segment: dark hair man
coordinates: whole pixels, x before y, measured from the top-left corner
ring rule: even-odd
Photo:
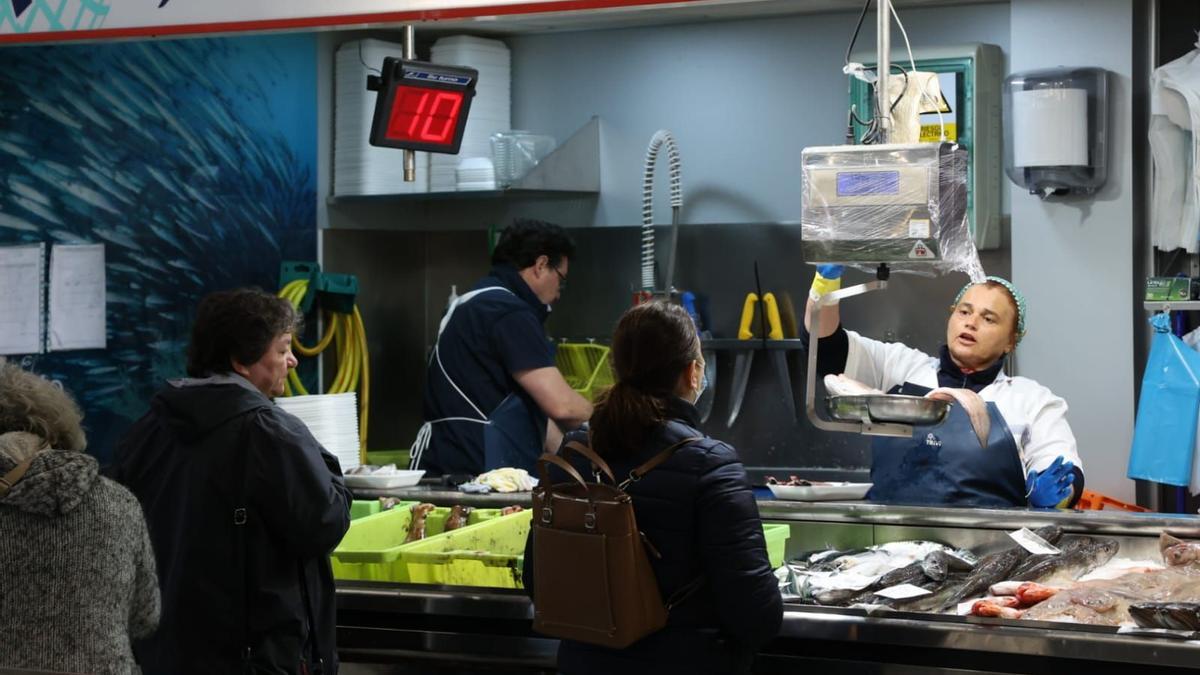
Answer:
[[[432,474],[476,474],[503,466],[530,469],[543,449],[557,449],[563,430],[576,428],[591,416],[592,405],[569,386],[555,365],[554,350],[546,337],[543,325],[567,280],[574,244],[561,227],[540,221],[519,219],[505,229],[493,253],[491,273],[453,303],[442,320],[436,344],[427,367],[423,410],[425,422],[413,447],[413,468],[424,468]]]

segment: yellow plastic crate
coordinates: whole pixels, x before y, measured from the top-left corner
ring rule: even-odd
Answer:
[[[523,588],[522,565],[525,546],[531,523],[531,510],[521,512],[482,522],[408,545],[402,555],[407,564],[409,582],[422,583],[502,588]]]
[[[603,389],[612,385],[615,381],[609,358],[610,349],[606,346],[587,343],[566,343],[558,345],[556,352],[556,365],[570,386],[590,401]]]
[[[338,579],[401,582],[409,582],[409,577],[406,560],[402,557],[406,548],[421,544],[443,533],[446,521],[451,511],[451,507],[437,507],[426,517],[426,539],[405,544],[412,518],[411,508],[418,502],[401,502],[393,509],[353,519],[347,532],[330,557],[334,577]],[[473,509],[468,516],[468,527],[474,524],[489,522],[500,517],[500,509]]]

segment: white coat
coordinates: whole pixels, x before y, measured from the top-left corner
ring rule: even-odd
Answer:
[[[1068,407],[1065,401],[1032,379],[1021,377],[1008,377],[1001,371],[992,383],[978,392],[983,401],[995,403],[1018,447],[1025,473],[1044,470],[1058,457],[1071,462],[1082,471],[1083,466],[1077,451],[1076,440],[1066,420]],[[906,382],[931,389],[938,388],[939,359],[899,343],[885,343],[867,338],[847,329],[849,347],[844,375],[866,385],[887,391]]]

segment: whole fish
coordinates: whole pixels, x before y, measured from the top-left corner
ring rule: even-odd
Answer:
[[[982,448],[986,448],[991,423],[986,404],[978,393],[968,389],[958,388],[944,388],[940,387],[926,394],[926,398],[959,403],[967,414]]]
[[[936,581],[944,581],[950,572],[969,572],[977,562],[977,558],[968,551],[935,551],[931,553],[920,563],[922,571],[930,579]]]
[[[985,593],[991,585],[1007,579],[1014,569],[1031,554],[1021,546],[1015,545],[981,558],[961,584],[948,585],[939,592],[924,598],[919,598],[912,608],[921,611],[943,611],[954,606],[968,598]],[[1049,543],[1054,544],[1061,538],[1062,530],[1056,526],[1046,526],[1035,530],[1036,534]]]
[[[459,505],[453,506],[444,526],[444,531],[449,531],[461,528],[467,524],[468,517],[472,510],[470,507]]]
[[[1113,558],[1119,547],[1116,540],[1108,538],[1070,537],[1072,545],[1061,553],[1046,557],[1031,565],[1022,564],[1009,578],[1018,581],[1037,581],[1048,583],[1059,581],[1072,581],[1103,565]]]
[[[1159,543],[1159,549],[1165,563],[1169,566],[1181,566],[1200,561],[1200,544],[1187,542],[1163,532],[1160,536]]]
[[[1188,602],[1145,602],[1129,605],[1129,613],[1138,626],[1145,628],[1162,628],[1176,630],[1187,630],[1196,631],[1200,630],[1200,603]]]
[[[423,503],[411,506],[411,520],[408,532],[404,543],[408,543],[421,540],[425,538],[426,526],[426,521],[428,516],[435,508],[434,504]]]

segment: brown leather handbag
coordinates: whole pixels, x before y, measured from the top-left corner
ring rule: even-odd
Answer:
[[[703,578],[697,579],[664,603],[647,555],[647,543],[637,525],[631,497],[623,489],[666,461],[674,452],[701,437],[682,439],[630,472],[628,479],[618,485],[608,464],[585,445],[572,441],[563,448],[588,458],[597,472],[597,482],[587,482],[573,466],[557,454],[545,453],[537,462],[541,482],[533,492],[533,520],[534,630],[549,636],[620,649],[666,626],[669,609],[703,584]],[[550,464],[559,467],[573,480],[552,485],[547,474]]]

